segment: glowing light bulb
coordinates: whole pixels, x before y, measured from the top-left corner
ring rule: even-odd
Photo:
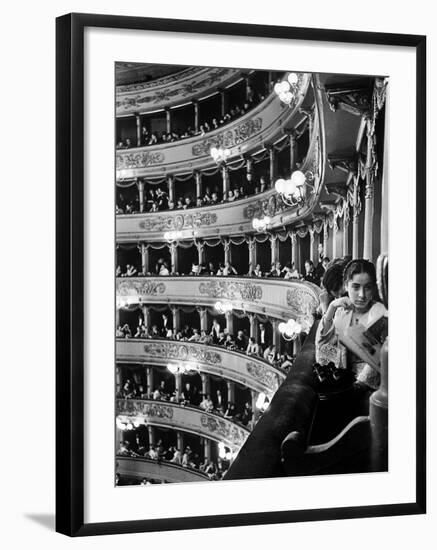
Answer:
[[[284,193],[285,184],[285,180],[283,179],[278,179],[275,183],[275,190],[279,193]]]
[[[304,173],[298,170],[292,173],[291,180],[297,187],[304,185],[306,181],[306,177]]]
[[[289,83],[293,86],[297,84],[299,79],[298,75],[295,73],[289,73],[288,77],[287,78]]]

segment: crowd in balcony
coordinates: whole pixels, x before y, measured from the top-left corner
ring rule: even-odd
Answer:
[[[149,330],[141,321],[133,332],[128,323],[116,327],[116,338],[163,339],[184,342],[191,342],[218,346],[228,350],[242,353],[262,359],[285,372],[289,370],[293,362],[292,356],[287,353],[280,353],[268,337],[263,323],[259,324],[258,330],[259,336],[255,338],[248,335],[246,330],[238,330],[235,334],[231,334],[226,327],[222,327],[217,319],[213,320],[210,331],[202,330],[186,324],[182,330],[174,330],[170,326],[167,314],[163,314],[163,325],[160,329],[157,324],[153,324]]]
[[[206,276],[229,277],[235,276],[244,277],[267,278],[279,278],[304,281],[310,282],[319,286],[321,283],[322,277],[331,260],[327,257],[323,257],[319,263],[315,266],[313,261],[308,259],[304,262],[305,273],[300,273],[293,262],[286,262],[284,266],[280,261],[272,263],[269,271],[263,271],[259,263],[254,267],[250,264],[246,273],[239,273],[234,265],[230,262],[220,262],[216,263],[212,261],[205,263],[192,262],[191,269],[184,272],[172,272],[168,262],[163,258],[159,258],[152,272],[142,273],[138,272],[137,268],[131,264],[126,264],[124,269],[119,265],[117,265],[116,272],[116,277],[132,277],[158,275],[159,276]]]
[[[253,412],[250,402],[240,403],[234,403],[227,400],[218,389],[215,394],[206,393],[202,393],[195,384],[187,382],[182,390],[169,391],[166,380],[161,380],[160,384],[151,392],[146,391],[143,385],[139,384],[128,378],[116,395],[117,399],[149,399],[157,401],[167,401],[181,406],[198,408],[206,412],[218,414],[241,425],[246,427],[250,424],[253,417]]]
[[[165,447],[161,438],[155,445],[144,446],[137,434],[134,444],[126,440],[121,441],[116,455],[123,457],[144,458],[155,460],[159,463],[166,462],[205,473],[211,480],[219,480],[223,477],[230,465],[230,461],[219,457],[214,461],[207,458],[203,458],[188,445],[183,449],[179,449],[173,445]],[[143,478],[140,485],[147,485],[148,478]]]
[[[204,193],[200,196],[195,197],[190,193],[180,196],[174,201],[170,200],[167,193],[158,186],[156,189],[151,187],[147,190],[143,206],[143,212],[155,212],[181,210],[210,206],[232,202],[262,193],[271,187],[266,176],[261,175],[257,181],[252,174],[248,174],[241,179],[240,183],[231,185],[228,193],[224,196],[222,191],[217,184],[212,188],[206,185]],[[129,200],[124,198],[120,193],[117,198],[116,209],[116,214],[136,214],[141,211],[138,197]]]
[[[150,146],[159,144],[170,143],[186,139],[197,136],[202,136],[210,132],[218,129],[228,123],[241,117],[265,99],[266,94],[256,90],[251,86],[247,86],[246,100],[231,106],[224,112],[223,116],[202,120],[198,126],[197,131],[193,126],[195,125],[189,125],[182,129],[178,128],[170,131],[156,132],[151,132],[146,125],[142,125],[141,130],[141,136],[140,145],[136,139],[128,138],[117,142],[116,149],[127,149],[140,146]]]

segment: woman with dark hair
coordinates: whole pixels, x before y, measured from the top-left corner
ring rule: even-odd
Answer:
[[[388,315],[386,308],[379,302],[375,301],[376,291],[376,274],[374,264],[366,260],[356,259],[346,265],[343,275],[343,283],[346,296],[335,299],[330,303],[318,326],[316,337],[316,362],[323,364],[332,361],[338,368],[350,368],[355,375],[358,383],[374,390],[379,387],[379,375],[377,371],[354,354],[351,350],[347,350],[342,343],[348,328],[359,325],[367,328],[383,317]]]
[[[323,275],[321,283],[322,289],[323,289],[319,297],[320,301],[318,312],[323,316],[326,312],[329,305],[334,299],[342,297],[345,293],[343,282],[343,273],[346,266],[347,262],[343,260],[334,260],[328,267]]]

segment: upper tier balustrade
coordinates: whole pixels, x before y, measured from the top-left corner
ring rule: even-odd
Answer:
[[[230,351],[219,347],[191,342],[168,341],[162,340],[132,340],[118,339],[116,345],[116,355],[118,363],[143,363],[149,365],[165,366],[169,363],[189,365],[203,373],[210,374],[234,381],[259,392],[264,392],[269,397],[273,395],[286,376],[282,371],[269,363],[259,358],[245,355],[240,352]]]
[[[116,91],[116,117],[157,111],[175,106],[182,105],[201,97],[204,97],[214,91],[230,86],[241,78],[245,71],[238,69],[215,67],[217,68],[201,67],[191,67],[174,74],[148,82],[137,83],[117,86]]]
[[[197,136],[179,141],[148,146],[125,150],[116,150],[116,179],[121,180],[139,177],[154,178],[162,178],[168,175],[186,174],[195,171],[213,167],[214,163],[210,154],[211,147],[224,147],[230,150],[229,162],[251,152],[259,151],[265,143],[272,143],[283,137],[283,129],[287,127],[292,128],[301,120],[303,115],[299,113],[299,109],[306,95],[311,79],[309,74],[302,74],[300,78],[300,88],[293,103],[288,107],[284,106],[275,93],[272,93],[256,107],[238,119],[226,124],[204,136]]]
[[[318,114],[314,120],[314,124],[309,148],[305,160],[300,169],[305,172],[310,170],[314,175],[314,192],[302,205],[291,207],[286,205],[275,190],[271,189],[257,195],[235,201],[186,210],[177,210],[138,214],[124,215],[117,215],[116,222],[117,242],[131,242],[137,240],[162,241],[164,232],[171,231],[178,231],[180,235],[179,239],[206,238],[216,238],[220,236],[240,235],[253,232],[252,220],[256,217],[270,216],[270,229],[278,228],[289,225],[305,218],[311,213],[317,204],[323,186],[324,168],[324,158],[323,139],[319,131],[320,124]]]
[[[168,482],[177,482],[210,481],[208,475],[203,472],[166,461],[160,461],[144,458],[135,458],[118,456],[116,460],[116,469],[117,473],[123,476],[140,480],[146,478]]]
[[[256,278],[185,276],[181,277],[148,277],[116,278],[116,291],[118,306],[146,303],[168,303],[172,305],[194,305],[214,307],[218,300],[231,301],[234,309],[260,314],[284,320],[305,318],[310,322],[319,304],[319,297],[321,289],[312,283],[282,279]]]
[[[234,451],[238,452],[250,433],[247,428],[220,415],[203,411],[202,409],[179,405],[175,403],[164,401],[124,399],[116,399],[116,413],[120,421],[136,419],[141,422],[145,422],[149,425],[180,430],[223,443]]]

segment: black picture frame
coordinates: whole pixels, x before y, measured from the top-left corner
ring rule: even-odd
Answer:
[[[249,525],[417,514],[426,513],[426,394],[425,379],[426,349],[426,56],[426,36],[273,26],[86,14],[69,14],[56,19],[56,123],[57,141],[56,152],[57,206],[56,267],[57,273],[56,306],[57,373],[56,386],[56,462],[56,531],[71,536],[78,536]],[[416,498],[414,502],[383,505],[206,516],[100,523],[84,523],[84,289],[84,31],[86,27],[182,32],[236,36],[294,39],[351,44],[371,44],[415,48],[417,64],[416,85],[416,221],[417,268],[416,307],[417,338],[416,357]]]

